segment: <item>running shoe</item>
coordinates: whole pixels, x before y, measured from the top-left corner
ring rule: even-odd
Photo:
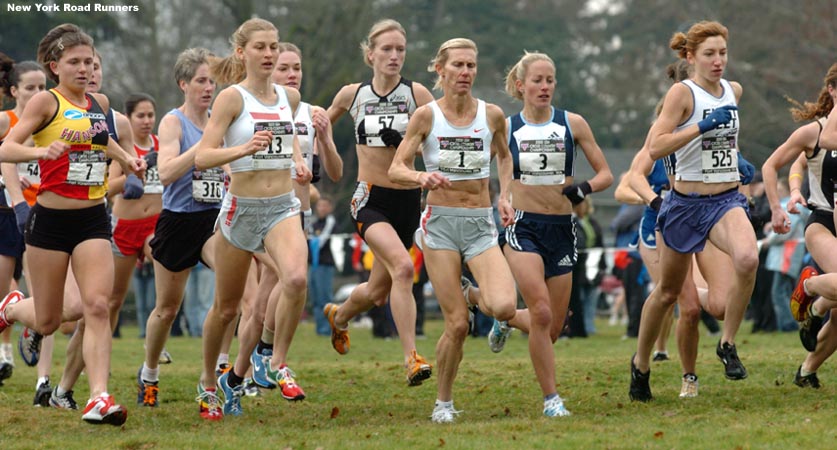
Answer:
[[[512,332],[513,328],[509,326],[507,322],[494,319],[492,327],[488,335],[488,344],[492,352],[497,353],[501,352],[504,348],[506,341]]]
[[[344,355],[348,353],[350,348],[350,341],[348,329],[338,329],[334,321],[334,317],[338,309],[338,305],[333,303],[329,303],[324,306],[323,311],[328,320],[331,330],[331,340],[333,348],[340,354]]]
[[[52,388],[49,383],[49,379],[47,376],[44,381],[40,383],[37,387],[35,396],[33,401],[33,405],[37,407],[50,407],[50,399],[52,392]]]
[[[654,351],[652,359],[652,361],[656,362],[660,362],[670,360],[670,358],[667,352],[668,351]]]
[[[570,416],[571,414],[566,408],[564,404],[563,399],[558,395],[548,400],[544,401],[543,415],[547,417],[561,417]]]
[[[146,381],[141,378],[142,366],[141,366],[137,373],[137,404],[145,406],[154,407],[158,406],[158,399],[159,389],[158,382],[150,382]]]
[[[287,365],[283,364],[274,374],[274,378],[281,391],[281,395],[287,400],[292,401],[299,401],[305,399],[305,394],[302,388],[296,383],[294,378],[296,375]]]
[[[228,372],[231,370],[231,365],[227,363],[222,363],[216,367],[216,377],[219,377]]]
[[[252,380],[256,386],[267,389],[275,389],[277,385],[275,380],[275,376],[271,376],[270,365],[270,361],[272,357],[272,349],[266,348],[260,353],[258,351],[258,347],[251,352],[250,361],[253,369],[252,372]]]
[[[824,318],[811,313],[801,324],[799,331],[800,340],[803,346],[807,351],[812,352],[816,350],[818,334],[824,325]]]
[[[801,322],[808,318],[810,305],[816,297],[808,295],[805,291],[804,286],[805,281],[814,276],[818,275],[817,270],[811,266],[806,266],[801,272],[795,288],[792,293],[790,301],[790,308],[792,315],[797,322]]]
[[[631,379],[629,391],[629,396],[632,401],[648,402],[653,399],[653,398],[650,388],[650,368],[648,372],[643,373],[635,366],[634,359],[636,355],[631,357]]]
[[[422,356],[417,354],[416,350],[412,350],[406,366],[408,386],[416,386],[421,385],[423,381],[428,379],[432,374],[432,365],[427,362]]]
[[[240,401],[244,388],[242,384],[234,387],[229,384],[230,370],[222,375],[217,380],[218,389],[223,393],[224,397],[223,411],[224,415],[241,416],[243,413]]]
[[[159,359],[159,364],[171,364],[172,362],[172,358],[170,353],[164,348],[161,352]]]
[[[442,405],[437,402],[430,417],[433,423],[453,423],[455,420],[455,416],[462,412],[455,410],[452,404],[448,405]]]
[[[6,318],[6,308],[24,299],[23,293],[17,290],[13,290],[3,298],[0,302],[0,332],[4,331],[8,327],[14,323]]]
[[[223,419],[223,412],[220,405],[220,401],[214,388],[205,390],[199,381],[197,388],[198,395],[195,400],[199,403],[199,413],[201,418],[212,421],[217,421]]]
[[[747,378],[747,371],[738,357],[736,348],[734,344],[724,343],[723,346],[719,340],[716,350],[716,353],[720,360],[725,365],[725,375],[727,379],[734,380],[739,380]]]
[[[256,397],[261,396],[259,386],[255,384],[252,378],[245,378],[243,385],[244,387],[244,395],[250,397]]]
[[[37,365],[39,360],[40,354],[41,344],[43,337],[42,335],[27,327],[25,327],[19,337],[18,344],[19,353],[27,366],[33,367]]]
[[[798,386],[803,388],[808,387],[815,389],[820,389],[821,385],[815,372],[804,376],[801,375],[801,365],[797,371],[794,378],[794,384]]]
[[[62,409],[68,409],[77,410],[78,408],[77,404],[73,397],[73,392],[74,391],[70,390],[59,396],[57,392],[58,387],[55,387],[52,391],[49,401],[49,405],[55,408]]]
[[[683,374],[682,381],[681,390],[679,396],[681,398],[696,398],[698,395],[698,378],[695,374],[691,373]]]
[[[0,362],[0,386],[3,386],[3,381],[11,377],[13,373],[13,365],[6,362]]]
[[[0,362],[4,362],[9,363],[14,368],[14,360],[12,348],[10,343],[2,343],[0,346]]]
[[[86,422],[93,424],[107,424],[117,426],[124,424],[127,419],[127,410],[120,405],[114,403],[113,397],[105,393],[100,395],[93,399],[89,400],[85,409],[84,408],[82,419]]]

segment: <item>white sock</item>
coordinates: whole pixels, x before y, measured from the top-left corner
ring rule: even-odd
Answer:
[[[804,369],[804,367],[803,365],[800,369],[800,376],[804,377],[812,374],[816,372],[810,372]]]
[[[49,377],[47,376],[45,377],[39,377],[36,384],[36,391],[43,383],[49,384]]]
[[[229,364],[229,354],[221,353],[218,358],[216,363],[216,367],[220,367],[223,364]]]
[[[440,406],[447,408],[452,408],[453,406],[453,401],[442,401],[437,399],[435,404],[437,407]]]
[[[59,385],[56,389],[55,392],[58,397],[62,397],[68,392]]]
[[[159,380],[159,367],[152,369],[148,368],[147,363],[144,362],[142,368],[140,378],[144,381],[157,383]]]

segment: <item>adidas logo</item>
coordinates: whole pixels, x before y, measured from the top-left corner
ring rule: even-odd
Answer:
[[[647,238],[645,239],[650,242],[652,241],[655,241],[655,234],[649,234]]]
[[[558,266],[573,266],[573,263],[569,255],[566,255],[559,261]]]
[[[549,139],[563,139],[563,136],[558,135],[558,133],[554,131],[550,134]]]

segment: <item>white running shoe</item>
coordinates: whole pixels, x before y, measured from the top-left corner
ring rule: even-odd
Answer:
[[[682,381],[681,391],[679,395],[680,398],[696,398],[698,395],[698,377],[694,374],[689,373],[683,376]]]
[[[506,321],[501,322],[494,319],[492,327],[488,335],[488,343],[492,352],[497,353],[501,352],[504,348],[507,339],[510,335],[513,329]]]
[[[448,405],[442,405],[437,403],[430,417],[433,423],[453,423],[455,420],[455,416],[462,412],[455,410],[452,404]]]
[[[543,412],[544,416],[551,417],[561,417],[570,416],[571,414],[566,408],[564,404],[563,399],[558,395],[548,400],[544,400],[544,407]]]

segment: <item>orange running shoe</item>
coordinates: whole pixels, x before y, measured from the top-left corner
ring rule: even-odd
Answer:
[[[432,373],[432,365],[427,362],[422,356],[417,354],[416,350],[413,350],[406,365],[408,386],[417,386],[422,384],[422,382],[430,377]]]
[[[331,303],[329,303],[324,306],[323,311],[329,322],[331,329],[331,340],[333,348],[340,354],[344,355],[348,353],[350,348],[350,341],[348,329],[340,329],[335,325],[334,317],[338,309],[338,305]]]
[[[801,272],[796,286],[792,293],[790,301],[790,310],[795,320],[802,322],[808,318],[810,306],[816,297],[808,295],[805,291],[804,286],[805,281],[814,276],[818,275],[817,269],[811,266],[806,266]]]

